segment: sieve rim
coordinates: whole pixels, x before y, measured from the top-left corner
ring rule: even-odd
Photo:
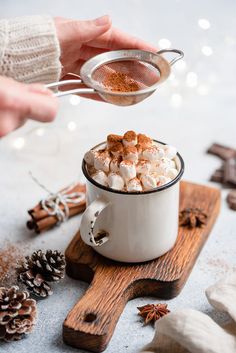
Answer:
[[[103,53],[95,56],[84,63],[80,71],[80,75],[84,83],[88,86],[96,90],[97,92],[114,96],[137,96],[141,95],[155,91],[158,86],[169,77],[171,69],[171,65],[169,63],[164,57],[159,54],[148,51],[131,49],[126,50],[116,50]],[[158,81],[154,84],[149,87],[137,91],[127,92],[113,91],[105,89],[92,78],[93,73],[100,67],[107,64],[121,60],[126,61],[138,60],[153,65],[160,73],[160,77]],[[157,64],[154,63],[154,59],[158,59],[166,69],[166,73],[162,74]],[[138,59],[140,55],[146,56],[152,59],[153,61],[144,60],[143,58]]]

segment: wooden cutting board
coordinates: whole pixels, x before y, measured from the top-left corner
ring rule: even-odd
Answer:
[[[208,216],[208,221],[206,226],[202,228],[189,229],[185,227],[180,227],[177,241],[173,249],[161,257],[145,263],[137,264],[126,264],[109,260],[96,253],[91,247],[83,243],[78,232],[68,247],[65,254],[67,263],[67,273],[70,277],[91,283],[88,289],[84,295],[69,313],[63,324],[63,338],[66,343],[72,346],[85,349],[94,352],[101,352],[106,348],[111,338],[118,320],[127,302],[133,298],[150,295],[163,299],[169,299],[178,295],[185,283],[192,269],[199,254],[207,239],[219,212],[220,206],[220,191],[214,188],[186,182],[181,182],[180,210],[186,207],[200,207]]]

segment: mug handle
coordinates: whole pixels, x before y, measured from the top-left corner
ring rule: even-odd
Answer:
[[[80,227],[80,232],[82,240],[87,244],[93,247],[101,246],[109,240],[109,233],[105,230],[100,229],[94,235],[94,228],[99,216],[104,209],[110,205],[110,202],[104,200],[100,198],[99,198],[94,201],[88,206],[83,214]]]

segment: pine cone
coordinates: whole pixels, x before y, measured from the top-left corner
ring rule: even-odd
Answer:
[[[32,291],[36,296],[46,297],[52,294],[53,292],[50,285],[46,282],[56,282],[63,278],[65,273],[65,262],[64,255],[57,251],[47,250],[45,253],[40,250],[38,250],[30,256],[25,257],[25,260],[22,265],[18,270],[18,280],[24,283],[30,291]]]
[[[30,298],[29,297],[29,293],[26,291],[20,291],[16,285],[10,288],[0,287],[0,339],[7,341],[20,340],[25,334],[29,334],[32,330],[37,318],[37,314],[36,301]]]

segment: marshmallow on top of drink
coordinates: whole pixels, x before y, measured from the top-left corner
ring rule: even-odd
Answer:
[[[129,192],[140,192],[153,189],[168,183],[176,177],[179,173],[175,161],[175,157],[177,152],[176,148],[170,145],[164,145],[158,144],[149,137],[143,134],[137,134],[133,131],[128,131],[122,136],[113,134],[107,135],[107,144],[103,149],[99,150],[92,149],[85,154],[84,159],[87,165],[88,174],[98,183],[112,189]]]

